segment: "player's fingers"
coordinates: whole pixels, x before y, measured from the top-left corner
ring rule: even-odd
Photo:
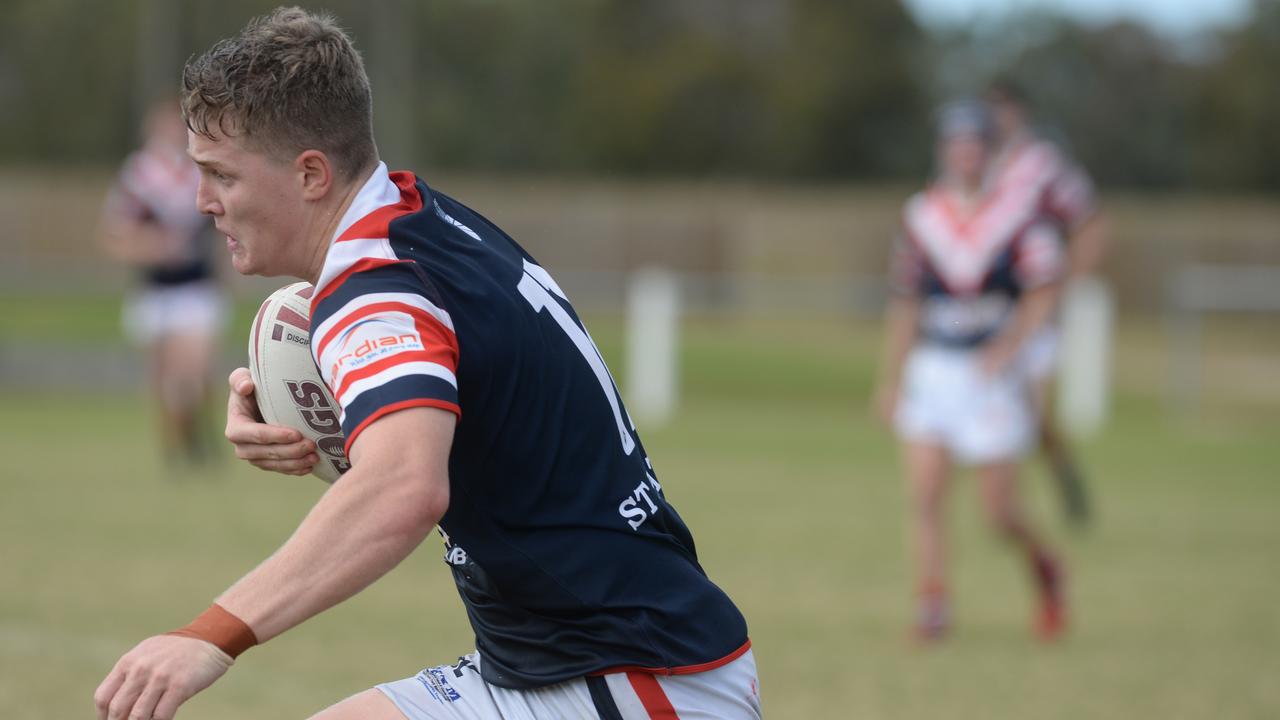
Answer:
[[[296,442],[283,444],[271,444],[237,443],[235,449],[237,457],[244,460],[281,460],[290,461],[303,459],[314,453],[316,449],[314,443],[306,438]]]
[[[130,674],[111,700],[108,707],[107,720],[124,720],[129,717],[130,712],[144,689],[144,681],[139,679],[139,672]]]
[[[242,418],[250,422],[263,422],[253,393],[254,389],[251,381],[246,381],[244,385],[248,388],[248,394],[240,394],[234,385],[228,395],[228,419],[237,418]]]
[[[241,367],[232,371],[228,380],[232,392],[243,397],[249,397],[254,391],[254,387],[251,374],[247,368]]]
[[[173,720],[180,704],[190,697],[187,693],[170,688],[160,697],[153,711],[152,716],[153,720]]]
[[[303,458],[283,460],[256,460],[250,461],[252,465],[264,470],[291,475],[305,475],[310,473],[318,461],[318,457],[314,453]]]
[[[168,680],[162,676],[154,676],[135,702],[133,708],[128,716],[129,720],[152,720],[158,702],[165,691]]]
[[[271,425],[254,421],[250,418],[240,415],[234,415],[229,412],[225,433],[226,438],[235,445],[286,445],[303,441],[301,433],[293,428]]]
[[[124,673],[120,671],[118,665],[102,682],[95,691],[94,700],[98,720],[106,720],[110,704],[115,695],[123,683],[125,678]]]

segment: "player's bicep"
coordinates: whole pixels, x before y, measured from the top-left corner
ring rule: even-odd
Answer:
[[[918,247],[905,230],[894,239],[891,251],[888,276],[888,287],[892,297],[917,297],[920,293],[925,264],[924,258]]]
[[[362,476],[411,483],[414,491],[427,491],[435,508],[436,520],[448,506],[448,460],[458,416],[449,411],[430,407],[410,407],[380,417],[365,428],[349,447],[349,455],[354,469]]]
[[[1049,213],[1055,217],[1073,233],[1098,212],[1096,193],[1092,180],[1082,169],[1076,166],[1070,166],[1057,176],[1049,189],[1047,201]]]

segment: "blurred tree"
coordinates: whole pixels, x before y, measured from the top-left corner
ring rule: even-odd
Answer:
[[[1185,122],[1191,90],[1189,68],[1177,56],[1170,44],[1143,27],[1127,22],[1093,28],[1059,20],[1046,40],[1015,55],[1010,71],[1030,92],[1037,118],[1049,134],[1062,133],[1066,144],[1101,182],[1116,185],[1154,187],[1186,184],[1188,177],[1189,137]]]
[[[133,39],[135,29],[133,3],[85,3],[74,0],[9,0],[0,11],[0,79],[0,158],[67,163],[114,161],[136,138],[130,110],[135,97]]]
[[[1071,151],[1101,183],[1113,185],[1158,187],[1184,184],[1188,179],[1189,137],[1186,119],[1194,74],[1172,44],[1143,27],[1126,22],[1090,27],[1042,12],[1014,16],[998,23],[943,35],[934,46],[930,66],[938,70],[932,81],[936,101],[956,95],[979,95],[992,77],[1003,76],[1016,81],[1028,94],[1035,120],[1041,131]]]
[[[908,71],[908,60],[924,43],[923,35],[898,1],[884,0],[850,3],[839,0],[655,0],[645,3],[614,0],[601,10],[589,62],[581,79],[581,133],[602,166],[621,172],[677,172],[831,177],[900,175],[918,168],[920,155],[910,142],[921,122],[925,102]]]
[[[955,92],[979,93],[985,80],[1005,68],[1028,87],[1044,122],[1059,129],[1098,178],[1107,184],[1155,187],[1195,184],[1265,188],[1280,187],[1280,102],[1270,73],[1280,60],[1280,2],[1255,0],[1253,23],[1215,35],[1209,52],[1194,56],[1138,25],[1093,27],[1042,14],[1021,15],[964,31],[925,35],[898,0],[459,0],[440,2],[326,0],[356,38],[374,82],[376,127],[388,157],[438,167],[487,171],[816,178],[919,178],[927,167],[930,107]],[[278,4],[278,0],[126,0],[89,4],[79,0],[0,0],[0,163],[114,163],[134,143],[138,104],[177,84],[183,60]]]
[[[774,168],[820,177],[861,177],[919,175],[928,157],[927,133],[929,100],[912,74],[912,60],[927,48],[927,38],[897,0],[881,0],[853,3],[842,0],[793,0],[785,54],[771,65],[771,84],[777,118],[775,142],[767,146],[775,155]]]
[[[1193,169],[1197,183],[1218,187],[1246,187],[1275,190],[1280,188],[1280,95],[1277,91],[1276,68],[1280,66],[1280,3],[1267,0],[1255,0],[1252,22],[1240,28],[1220,33],[1216,57],[1202,68],[1195,84],[1196,90],[1190,121],[1195,137],[1191,150]]]
[[[413,23],[413,78],[419,95],[414,106],[418,153],[434,165],[506,171],[558,170],[587,163],[569,130],[572,107],[570,89],[576,67],[587,61],[583,53],[596,0],[549,0],[535,4],[521,0],[471,0],[466,2],[409,4],[407,21]]]
[[[616,173],[685,173],[740,172],[757,164],[765,101],[761,73],[764,57],[752,51],[768,52],[763,33],[726,32],[713,18],[733,16],[715,11],[713,0],[687,5],[679,0],[654,0],[650,2],[615,0],[601,4],[592,15],[586,61],[576,67],[573,91],[574,116],[569,119],[588,163]]]

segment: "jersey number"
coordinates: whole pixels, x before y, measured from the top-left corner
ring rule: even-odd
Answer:
[[[615,384],[597,348],[587,333],[552,294],[567,302],[567,297],[551,277],[542,267],[524,260],[524,273],[517,288],[536,312],[546,311],[565,333],[592,369],[612,410],[624,453],[629,456],[635,448],[635,440],[630,431],[631,425],[624,412]]]

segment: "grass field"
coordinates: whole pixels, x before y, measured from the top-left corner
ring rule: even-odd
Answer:
[[[1280,716],[1280,407],[1273,394],[1250,392],[1240,362],[1274,383],[1280,337],[1248,331],[1210,338],[1222,359],[1200,419],[1166,419],[1160,397],[1161,338],[1146,325],[1127,328],[1120,346],[1116,411],[1107,434],[1083,445],[1100,509],[1098,525],[1084,535],[1065,532],[1043,475],[1033,470],[1025,480],[1032,512],[1069,558],[1076,625],[1063,643],[1044,647],[1030,638],[1030,593],[1014,556],[983,529],[967,477],[956,483],[952,506],[957,627],[954,638],[936,649],[920,650],[906,643],[912,596],[903,538],[903,495],[891,439],[865,412],[876,348],[873,328],[815,320],[804,323],[695,321],[686,330],[683,412],[675,424],[643,434],[667,493],[695,531],[703,564],[747,614],[760,666],[766,714],[772,718],[1162,718],[1271,718]],[[0,443],[7,458],[0,483],[0,719],[27,720],[91,717],[91,692],[119,654],[147,635],[180,625],[284,540],[323,488],[319,481],[265,475],[227,460],[211,472],[172,478],[161,471],[144,402],[130,394],[46,395],[1,377]],[[473,645],[434,537],[404,565],[352,601],[244,656],[223,681],[185,706],[183,720],[299,718],[362,688],[455,658]],[[619,327],[607,320],[591,326],[607,357],[618,358]],[[29,335],[39,337],[49,322],[27,320]]]

